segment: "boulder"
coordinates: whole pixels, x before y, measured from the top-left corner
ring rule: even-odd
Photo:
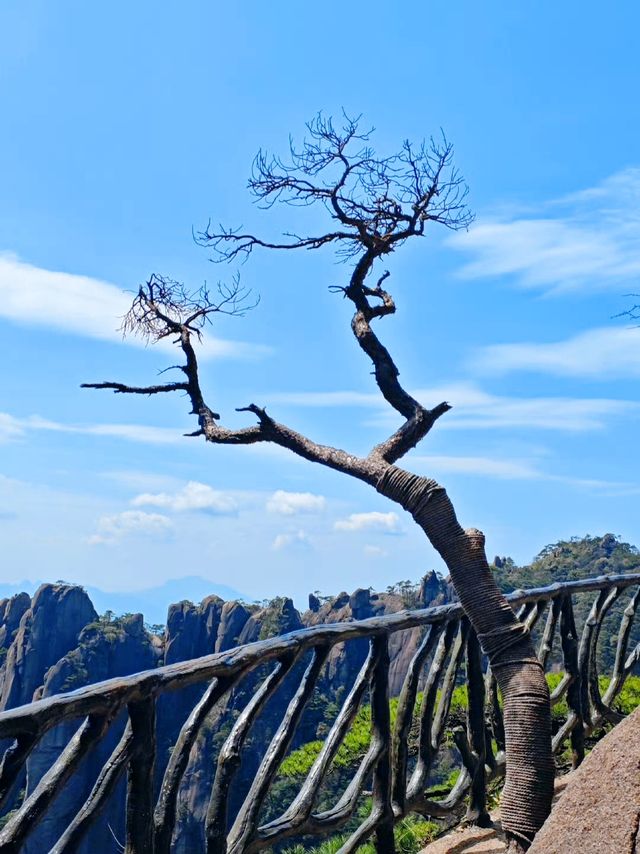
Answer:
[[[634,854],[639,838],[640,809],[640,708],[638,708],[600,741],[572,776],[563,795],[529,849],[529,854],[602,854]]]

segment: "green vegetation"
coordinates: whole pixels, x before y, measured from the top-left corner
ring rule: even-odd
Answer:
[[[333,761],[333,768],[354,768],[364,756],[370,744],[371,716],[371,706],[365,705],[360,708]],[[316,740],[307,743],[288,755],[280,766],[279,775],[286,778],[299,778],[307,774],[322,749],[323,741]],[[465,685],[454,689],[451,705],[450,718],[457,724],[467,707],[467,694]],[[399,699],[393,698],[390,702],[391,726],[395,724]],[[415,739],[417,735],[417,728],[410,733],[410,750],[415,747]],[[416,719],[419,714],[423,695],[419,693],[416,703]]]
[[[287,623],[288,618],[284,608],[287,601],[285,597],[279,596],[263,603],[264,610],[261,616],[261,628],[259,638],[263,640],[282,634],[288,630]]]
[[[419,593],[420,589],[419,585],[414,583],[409,580],[405,580],[396,583],[387,587],[387,594],[398,596],[406,609],[416,609],[421,607],[420,597]]]
[[[529,566],[516,566],[511,558],[495,558],[493,567],[497,582],[503,591],[510,592],[517,589],[544,586],[554,583],[589,578],[597,576],[636,572],[640,571],[640,554],[637,548],[627,543],[622,542],[612,534],[606,534],[601,537],[594,536],[576,537],[544,547]]]
[[[0,830],[2,830],[5,826],[18,812],[18,807],[9,811],[0,817]]]
[[[440,827],[434,822],[428,821],[418,816],[410,815],[398,823],[394,830],[396,854],[417,854],[429,843],[434,840],[441,831]],[[335,836],[319,845],[310,848],[301,844],[285,849],[284,854],[336,854],[348,838],[348,834]],[[366,843],[357,849],[358,854],[375,854],[375,846],[371,843]]]
[[[333,761],[333,768],[349,768],[354,769],[364,756],[370,744],[371,710],[370,705],[364,705],[358,712]],[[316,740],[307,743],[290,753],[280,766],[279,773],[280,778],[299,779],[307,775],[323,746],[323,741]],[[640,677],[632,676],[627,679],[620,694],[614,704],[614,708],[624,714],[628,714],[640,705]],[[454,690],[451,706],[450,723],[459,724],[467,707],[467,695],[465,686],[460,686]],[[553,707],[553,718],[564,720],[569,712],[564,698]],[[562,679],[563,672],[546,674],[550,690],[554,690]],[[396,697],[390,701],[391,724],[395,723],[398,701]],[[413,728],[409,735],[410,755],[415,752],[415,739],[417,735],[417,728]],[[604,694],[610,682],[610,677],[602,676],[599,681],[601,693]],[[415,720],[418,716],[422,700],[422,693],[417,696]],[[446,780],[445,785],[450,788],[455,782],[455,778]]]
[[[629,676],[620,693],[613,704],[613,708],[624,715],[628,715],[640,705],[640,676]],[[555,720],[563,720],[567,717],[568,709],[565,697],[552,708],[552,715]],[[547,681],[552,692],[563,678],[564,673],[547,674]],[[609,676],[599,676],[599,685],[601,696],[605,693],[611,681]]]
[[[621,541],[611,533],[600,537],[592,536],[576,537],[547,546],[539,553],[530,565],[516,566],[511,558],[495,557],[492,568],[500,588],[507,593],[519,589],[547,586],[557,582],[573,581],[601,576],[640,572],[640,553],[636,547]],[[610,673],[614,664],[618,630],[623,613],[632,591],[624,591],[611,608],[602,625],[598,651],[598,665],[601,673]],[[574,595],[573,600],[577,629],[581,631],[594,599],[594,593]],[[629,641],[631,650],[640,640],[640,618],[635,622]],[[561,657],[557,638],[551,662],[557,668],[561,666]],[[539,640],[542,621],[534,631],[534,640]]]
[[[321,794],[322,809],[336,801],[366,753],[370,743],[371,707],[365,704],[358,712],[334,759]],[[324,741],[314,740],[303,745],[289,754],[280,766],[278,778],[271,792],[270,817],[278,812],[277,806],[289,802],[294,797],[321,750]],[[456,756],[452,749],[451,728],[464,722],[467,705],[466,686],[459,686],[454,690],[447,730],[444,737],[444,744],[433,771],[431,785],[438,788],[438,798],[452,789],[459,776]],[[438,835],[440,827],[437,823],[424,821],[421,817],[409,816],[398,824],[395,830],[397,851],[403,854],[415,854]],[[630,676],[613,706],[621,713],[628,714],[640,705],[640,676]],[[349,832],[330,838],[317,847],[308,847],[300,844],[286,850],[283,854],[302,854],[307,851],[316,854],[335,854],[348,836]],[[416,756],[418,731],[417,726],[422,698],[420,693],[417,698],[414,724],[409,735],[409,757]],[[564,698],[553,707],[553,718],[558,724],[565,719],[569,711]],[[347,825],[347,831],[354,829],[370,807],[364,798],[358,811],[358,819]],[[547,673],[547,681],[551,691],[561,682],[563,672]],[[390,701],[391,725],[395,723],[399,701],[395,698]],[[494,807],[499,799],[500,783],[495,790],[489,792],[490,805]],[[600,689],[603,695],[610,682],[609,676],[601,676]],[[375,849],[369,843],[358,848],[359,854],[368,854]]]
[[[110,643],[114,643],[121,637],[125,630],[125,625],[132,614],[128,612],[116,617],[113,611],[107,610],[104,614],[99,616],[98,619],[86,625],[82,631],[79,640],[79,646],[88,646],[92,643],[94,643],[99,636]]]

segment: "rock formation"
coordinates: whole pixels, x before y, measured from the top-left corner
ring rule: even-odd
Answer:
[[[321,600],[312,595],[309,610],[300,615],[291,599],[281,597],[262,607],[210,596],[198,604],[182,601],[169,607],[165,632],[159,637],[145,628],[142,614],[132,614],[116,619],[110,613],[99,619],[83,587],[61,584],[42,585],[32,599],[25,593],[0,602],[0,647],[7,651],[0,661],[0,710],[111,678],[220,651],[312,625],[363,619],[412,607],[424,607],[449,600],[448,585],[433,572],[407,600],[407,589],[378,594],[362,589]],[[175,846],[177,854],[202,848],[202,824],[208,801],[216,754],[236,710],[244,705],[267,669],[261,667],[247,677],[214,712],[201,732],[183,781]],[[125,721],[116,721],[101,745],[87,758],[26,844],[25,854],[49,849],[88,793],[101,766],[119,739]],[[294,747],[317,737],[324,724],[328,704],[352,684],[368,651],[366,639],[334,647],[317,689],[318,701],[310,704],[297,731]],[[258,766],[263,749],[280,722],[284,708],[305,665],[304,661],[291,673],[260,715],[259,744],[253,740],[247,745],[231,809],[238,805]],[[161,779],[170,751],[187,716],[206,686],[194,686],[159,699],[157,707],[157,781]],[[29,759],[20,787],[28,794],[66,746],[78,724],[68,723],[48,732]],[[111,849],[115,838],[123,839],[123,781],[109,807],[96,823],[78,854]],[[420,636],[419,629],[392,637],[390,683],[391,693],[397,693]],[[10,809],[21,797],[17,786]]]
[[[583,854],[635,854],[640,838],[640,707],[619,724],[598,743],[577,770],[573,772],[562,797],[543,826],[529,850],[530,854],[574,854],[579,851]]]
[[[77,645],[79,635],[83,628],[98,616],[89,598],[82,587],[60,584],[44,584],[36,592],[28,608],[22,612],[15,636],[8,650],[2,671],[0,698],[0,710],[31,702],[36,689],[42,685],[46,671]],[[6,621],[2,621],[3,629],[8,633],[17,613],[25,602],[23,593],[9,601],[15,605],[6,608]]]

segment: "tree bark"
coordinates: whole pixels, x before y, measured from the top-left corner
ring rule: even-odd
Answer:
[[[433,480],[415,475],[395,466],[389,466],[377,484],[377,491],[396,502],[411,514],[446,563],[462,605],[476,632],[484,652],[488,657],[503,697],[507,766],[506,779],[501,801],[502,825],[514,842],[526,848],[549,814],[553,792],[554,766],[551,750],[551,719],[548,687],[529,634],[499,590],[489,567],[484,548],[484,535],[476,529],[464,530],[457,520],[454,509],[443,487]]]

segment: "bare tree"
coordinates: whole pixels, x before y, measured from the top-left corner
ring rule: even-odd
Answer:
[[[243,298],[236,285],[216,303],[205,293],[190,295],[178,284],[154,276],[142,286],[125,321],[124,330],[137,332],[154,341],[172,335],[185,356],[182,381],[143,388],[112,382],[93,383],[86,386],[140,395],[184,390],[200,426],[193,434],[215,444],[275,443],[302,457],[364,481],[409,512],[445,561],[463,605],[487,655],[504,699],[507,771],[502,800],[502,820],[513,851],[525,851],[550,810],[554,774],[548,688],[528,633],[498,589],[488,565],[481,531],[461,528],[446,490],[434,480],[400,468],[396,463],[426,435],[451,406],[445,401],[427,409],[400,384],[398,367],[372,327],[374,322],[397,311],[387,285],[388,271],[374,276],[376,264],[411,238],[422,236],[428,223],[440,223],[453,230],[467,227],[472,219],[466,204],[467,187],[452,164],[452,147],[444,137],[415,148],[406,141],[399,152],[389,157],[378,157],[368,143],[370,134],[359,132],[358,122],[346,118],[342,128],[319,116],[307,126],[308,136],[299,149],[292,144],[287,159],[257,154],[248,188],[264,208],[279,202],[292,206],[323,205],[333,228],[312,237],[290,233],[275,242],[238,230],[208,228],[196,237],[220,262],[246,258],[257,248],[289,250],[316,249],[331,244],[349,265],[344,284],[334,288],[354,305],[351,327],[357,343],[372,363],[377,385],[386,402],[404,418],[402,426],[363,457],[339,448],[319,444],[274,419],[263,407],[252,403],[236,411],[252,413],[256,423],[238,430],[225,428],[203,396],[192,339],[216,311],[241,311]]]

